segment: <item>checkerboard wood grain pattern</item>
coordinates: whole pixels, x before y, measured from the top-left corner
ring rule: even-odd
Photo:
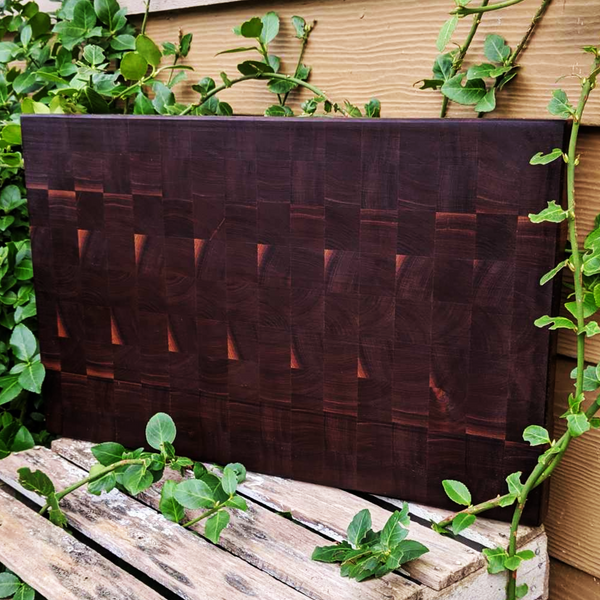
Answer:
[[[539,277],[554,266],[559,248],[559,228],[554,224],[532,225],[526,215],[561,197],[561,165],[529,166],[531,155],[562,145],[565,124],[554,121],[472,121],[24,116],[23,129],[42,358],[49,371],[45,391],[50,400],[50,426],[62,434],[96,441],[115,440],[130,446],[142,445],[145,421],[158,410],[170,413],[177,423],[180,453],[218,462],[238,460],[257,471],[446,506],[441,478],[464,480],[479,501],[499,493],[509,472],[532,469],[538,453],[521,440],[525,425],[545,422],[552,361],[552,340],[547,330],[535,329],[532,320],[553,310],[552,286],[539,287]],[[541,494],[530,504],[529,520],[539,520],[543,503]]]

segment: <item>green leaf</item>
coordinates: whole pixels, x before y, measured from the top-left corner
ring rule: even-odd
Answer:
[[[116,485],[116,475],[114,472],[110,472],[94,481],[91,481],[88,485],[88,490],[91,494],[100,496],[104,492],[108,493],[114,489]],[[91,477],[97,476],[104,468],[101,464],[96,464],[91,467],[89,473]]]
[[[50,521],[55,525],[62,528],[66,528],[68,523],[66,517],[60,508],[58,500],[54,492],[47,496],[47,501],[50,507],[49,516]]]
[[[516,501],[517,497],[516,495],[504,495],[499,501],[499,506],[502,507],[507,507],[512,505]]]
[[[534,223],[538,223],[546,221],[557,223],[564,221],[569,213],[554,201],[548,202],[548,207],[536,214],[529,214],[529,219]]]
[[[18,263],[15,267],[14,273],[17,280],[29,280],[33,278],[33,265],[31,259],[25,259]]]
[[[229,467],[225,467],[221,481],[222,489],[223,487],[224,492],[230,496],[232,496],[235,494],[237,487],[237,476],[234,470]]]
[[[39,470],[32,472],[27,466],[22,468],[18,469],[19,483],[24,489],[32,491],[41,496],[46,497],[55,491],[54,485],[50,479],[46,474]]]
[[[484,548],[482,552],[486,558],[488,563],[488,572],[491,574],[496,574],[502,572],[506,570],[504,563],[507,553],[503,548],[493,548],[495,549]]]
[[[578,437],[588,431],[591,427],[587,417],[584,413],[578,413],[576,414],[571,414],[567,415],[568,428],[570,433],[572,437]]]
[[[120,64],[121,73],[126,80],[137,81],[141,80],[145,75],[148,69],[148,61],[137,52],[128,52],[123,57]]]
[[[365,115],[369,118],[381,118],[381,104],[379,100],[374,98],[364,105],[365,111]]]
[[[168,107],[175,105],[175,97],[171,89],[160,81],[156,81],[153,86],[155,96],[152,102],[154,109],[160,114],[168,114]]]
[[[13,84],[13,89],[16,93],[21,94],[27,92],[31,88],[36,85],[37,76],[35,72],[23,72],[14,79]]]
[[[522,472],[519,471],[511,474],[505,479],[508,485],[509,493],[512,495],[519,496],[522,492],[524,487],[521,481]]]
[[[586,324],[582,330],[586,335],[587,338],[600,334],[600,327],[596,321],[591,321]]]
[[[37,362],[28,363],[25,368],[21,373],[18,381],[22,388],[36,394],[40,394],[43,381],[45,377],[45,367],[41,362],[37,361]]]
[[[274,73],[273,68],[269,65],[259,61],[249,60],[241,63],[237,65],[238,71],[243,75],[256,75],[266,73]]]
[[[131,495],[136,495],[147,489],[152,485],[153,481],[152,475],[144,465],[136,464],[128,466],[122,476],[122,484]]]
[[[205,537],[214,543],[218,543],[222,530],[229,524],[230,516],[228,512],[224,510],[220,510],[213,516],[207,519],[204,533]]]
[[[306,23],[305,19],[299,16],[292,16],[291,21],[296,33],[296,37],[301,40],[305,36],[306,30]]]
[[[465,74],[459,73],[445,82],[441,89],[442,93],[451,100],[460,104],[467,105],[476,104],[485,97],[487,90],[484,81],[480,79],[467,80],[464,86],[462,84]]]
[[[576,331],[577,329],[575,324],[570,319],[563,317],[551,317],[546,315],[541,317],[534,321],[534,325],[538,327],[550,326],[550,330],[563,329],[570,329]]]
[[[254,50],[254,51],[258,51],[259,49],[255,46],[248,46],[246,47],[239,47],[222,51],[217,53],[215,56],[232,53],[237,53],[249,51]]]
[[[120,34],[114,38],[111,42],[111,48],[117,51],[135,50],[136,45],[135,43],[136,41],[134,36],[129,34]]]
[[[73,17],[72,21],[74,26],[79,27],[85,30],[90,30],[95,26],[97,18],[93,7],[89,0],[80,0],[75,6],[73,10]]]
[[[335,563],[344,561],[347,555],[353,551],[352,547],[345,541],[333,545],[321,547],[316,547],[313,552],[311,558],[316,561],[327,563]]]
[[[536,555],[534,554],[536,553],[531,550],[523,550],[516,553],[516,554],[521,560],[526,561],[534,559]]]
[[[83,53],[84,59],[88,61],[91,65],[98,65],[105,61],[105,55],[103,50],[98,46],[89,44],[85,46]]]
[[[19,452],[23,451],[28,450],[34,447],[35,443],[33,438],[30,432],[25,426],[21,426],[17,432],[10,448],[11,452]]]
[[[474,108],[475,111],[480,113],[489,112],[493,111],[496,107],[496,102],[495,89],[493,86],[485,95],[482,99],[478,101]]]
[[[529,589],[528,585],[524,583],[525,584],[518,585],[515,591],[517,600],[525,597],[529,591]]]
[[[268,44],[276,37],[279,32],[280,22],[278,14],[272,11],[268,11],[262,18],[262,29],[259,38],[264,45]]]
[[[14,376],[8,376],[0,378],[0,388],[3,390],[0,394],[0,405],[6,404],[14,399],[21,393],[23,388],[18,381],[19,377],[18,375]]]
[[[149,421],[146,428],[146,438],[150,446],[155,449],[160,450],[162,444],[167,442],[172,444],[176,436],[176,428],[173,419],[168,415],[164,413],[156,413]]]
[[[261,19],[257,17],[254,17],[249,20],[243,23],[239,29],[239,34],[247,38],[259,38],[261,35],[263,27],[263,24]]]
[[[347,533],[348,540],[353,547],[358,547],[360,543],[366,535],[368,530],[371,529],[372,524],[370,511],[368,509],[364,509],[357,513],[354,517],[348,528]]]
[[[0,598],[7,598],[13,596],[21,586],[21,582],[14,574],[5,572],[0,574]]]
[[[141,55],[151,66],[158,67],[162,58],[162,54],[160,50],[153,40],[146,35],[142,34],[137,36],[135,43],[136,49],[139,55]]]
[[[530,165],[545,165],[550,163],[564,156],[562,149],[558,148],[554,148],[550,153],[546,154],[539,152],[533,156],[530,160]]]
[[[137,95],[134,104],[134,114],[152,115],[156,114],[151,100],[141,91]]]
[[[240,463],[228,463],[225,467],[234,471],[236,474],[238,484],[246,481],[247,471],[244,465]],[[195,467],[194,470],[195,473]],[[200,463],[195,463],[198,464]]]
[[[385,524],[380,536],[380,543],[388,549],[391,549],[397,546],[400,542],[404,540],[408,534],[408,530],[401,526],[402,514],[398,511],[394,511]]]
[[[15,123],[11,123],[2,128],[2,139],[10,145],[21,145],[22,141],[21,132],[21,128],[20,124]]]
[[[177,501],[183,506],[188,509],[209,508],[213,506],[215,501],[213,490],[203,480],[197,479],[189,479],[178,484],[174,494]]]
[[[519,567],[522,561],[520,557],[518,556],[514,556],[510,557],[506,557],[504,561],[504,567],[510,571],[516,571]]]
[[[452,480],[444,480],[442,483],[444,489],[448,497],[454,502],[461,505],[470,506],[472,501],[470,492],[464,484],[458,481]]]
[[[108,466],[120,461],[122,458],[126,450],[122,445],[114,442],[106,442],[94,446],[91,448],[91,452],[101,465]]]
[[[530,425],[525,429],[523,433],[523,437],[524,441],[528,442],[532,446],[537,446],[551,443],[550,437],[548,431],[543,427],[536,425]]]
[[[553,92],[553,96],[548,106],[548,111],[552,114],[564,118],[568,118],[575,113],[574,107],[569,103],[567,95],[561,88]]]
[[[447,45],[450,41],[458,23],[458,16],[452,16],[445,22],[441,28],[436,42],[436,46],[439,52],[443,52]]]
[[[233,508],[244,511],[248,510],[247,504],[245,499],[238,495],[236,495],[231,498],[225,502],[225,506]]]
[[[179,503],[175,497],[175,492],[178,484],[172,480],[166,480],[163,485],[161,491],[161,496],[159,504],[159,509],[164,516],[169,520],[178,523],[184,518],[185,514],[183,506]]]
[[[397,546],[402,552],[402,562],[405,563],[409,562],[418,558],[429,551],[429,550],[426,546],[419,542],[414,540],[404,540]]]
[[[180,53],[182,57],[187,57],[190,51],[191,45],[193,38],[193,34],[187,33],[181,37],[180,44]]]
[[[7,212],[11,210],[15,206],[21,205],[21,194],[18,186],[12,184],[3,188],[0,194],[0,208]]]
[[[492,64],[486,63],[482,63],[484,64],[474,65],[469,68],[467,72],[467,80],[478,79],[482,79],[487,78],[493,76],[490,74],[497,69],[497,66]]]
[[[452,520],[452,530],[454,535],[458,535],[464,530],[471,526],[476,520],[476,516],[471,514],[460,513]]]
[[[505,63],[503,62],[510,57],[510,48],[507,44],[505,39],[501,36],[496,34],[491,34],[486,37],[484,44],[484,53],[487,59],[496,63]]]
[[[119,3],[115,0],[94,0],[94,6],[95,12],[100,21],[106,25],[110,31],[114,31],[116,16],[119,10]]]
[[[555,267],[543,276],[540,280],[540,286],[545,284],[552,279],[565,267],[569,265],[569,260],[567,259],[560,263]]]
[[[20,322],[13,331],[9,342],[15,356],[22,361],[29,361],[36,353],[37,345],[35,337],[28,327]]]
[[[435,79],[443,82],[447,81],[450,77],[452,71],[453,61],[452,55],[450,53],[446,53],[437,57],[434,63],[433,68],[433,74]]]
[[[287,116],[286,107],[279,105],[273,105],[265,109],[264,116],[273,117],[283,117]]]
[[[583,378],[583,391],[595,391],[600,385],[600,379],[597,373],[596,367],[589,366],[584,369]],[[577,367],[571,373],[571,378],[576,379],[577,375]]]
[[[35,600],[35,590],[27,584],[23,583],[14,595],[13,600]]]

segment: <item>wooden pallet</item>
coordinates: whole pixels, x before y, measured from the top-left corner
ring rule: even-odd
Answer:
[[[504,576],[488,575],[480,548],[507,544],[507,524],[482,519],[464,533],[465,539],[454,540],[434,534],[426,525],[426,519],[441,519],[446,512],[412,504],[410,537],[427,545],[431,551],[393,575],[360,584],[339,576],[339,567],[309,560],[313,547],[341,539],[351,518],[359,509],[370,508],[375,528],[380,528],[399,501],[380,497],[363,498],[341,490],[252,473],[238,490],[248,501],[248,513],[235,512],[217,547],[203,538],[202,525],[189,531],[163,518],[157,510],[160,495],[156,486],[134,499],[116,490],[97,498],[82,488],[64,499],[62,503],[75,538],[52,525],[15,496],[15,491],[39,506],[42,499],[18,486],[17,469],[25,466],[46,471],[60,489],[84,477],[94,460],[88,443],[64,438],[53,443],[52,450],[41,447],[0,460],[0,479],[13,493],[0,489],[0,561],[49,600],[89,599],[152,600],[163,597],[193,600],[232,600],[253,598],[263,600],[351,600],[504,600]],[[519,579],[531,587],[526,600],[546,600],[548,596],[547,540],[543,528],[524,528],[520,531],[519,546],[535,551],[536,558],[523,564]]]

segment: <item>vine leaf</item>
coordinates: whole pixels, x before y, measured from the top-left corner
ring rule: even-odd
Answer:
[[[502,548],[498,547],[493,549],[485,548],[482,552],[486,558],[488,563],[488,572],[491,574],[495,574],[500,573],[506,570],[505,565],[505,560],[508,556],[506,550]]]
[[[207,519],[204,534],[209,540],[216,544],[219,540],[222,530],[229,524],[230,516],[228,512],[224,510],[220,510],[213,516]]]
[[[543,285],[552,279],[565,267],[569,265],[569,260],[567,259],[560,263],[555,267],[543,276],[540,280],[540,285]]]
[[[570,329],[576,331],[577,329],[576,325],[569,319],[565,317],[551,317],[546,315],[541,317],[534,321],[534,325],[541,328],[542,327],[549,326],[550,330],[563,329]]]
[[[588,431],[591,427],[591,426],[587,417],[584,413],[579,413],[575,414],[571,414],[567,416],[568,427],[570,434],[574,437],[578,437]]]
[[[175,493],[178,484],[172,480],[166,480],[163,484],[161,491],[161,495],[159,503],[159,509],[164,516],[171,521],[178,523],[184,518],[185,512],[183,506],[176,500]]]
[[[539,152],[533,156],[530,160],[530,165],[545,165],[550,163],[558,159],[558,158],[565,157],[561,148],[554,148],[550,153],[546,154]]]
[[[484,44],[484,53],[487,59],[493,62],[502,64],[509,58],[511,50],[502,36],[495,34],[491,34],[486,37]]]
[[[149,421],[146,427],[146,437],[149,445],[153,448],[159,450],[161,449],[161,444],[167,442],[172,444],[176,436],[176,428],[172,418],[165,413],[156,413]]]
[[[101,465],[108,466],[122,460],[123,455],[125,452],[125,448],[120,444],[112,442],[106,442],[94,446],[91,448],[91,452]]]
[[[347,533],[348,540],[353,547],[357,548],[358,546],[372,526],[371,515],[368,509],[364,509],[355,515],[348,528]]]
[[[564,118],[568,118],[575,114],[575,109],[568,100],[567,94],[561,89],[553,91],[553,96],[547,108],[551,114]]]
[[[461,532],[471,526],[476,520],[476,516],[471,514],[459,513],[453,520],[451,526],[452,526],[452,530],[455,536],[459,535]]]
[[[468,105],[476,104],[485,97],[487,90],[484,81],[480,79],[468,80],[462,85],[465,74],[459,73],[445,82],[441,89],[442,93],[451,100],[459,104]]]
[[[496,91],[494,87],[491,87],[487,92],[476,104],[474,110],[480,113],[490,112],[496,109],[496,98],[495,93]]]
[[[470,506],[472,501],[471,494],[466,485],[461,482],[454,480],[444,480],[442,483],[444,489],[448,497],[455,503],[466,506]]]
[[[510,474],[506,479],[510,495],[519,496],[522,492],[524,487],[521,481],[522,472],[521,471]]]
[[[458,23],[458,16],[453,16],[445,22],[440,30],[436,43],[437,51],[443,52],[447,45],[449,43]]]
[[[546,221],[550,222],[559,223],[563,221],[567,218],[568,212],[554,201],[550,201],[547,208],[536,214],[529,214],[529,219],[534,223],[538,223]]]
[[[548,431],[543,427],[536,425],[530,425],[525,429],[523,433],[523,437],[524,441],[528,442],[532,446],[537,446],[551,443],[550,437]]]
[[[525,582],[524,584],[518,585],[516,588],[516,598],[520,600],[520,599],[525,597],[529,591],[529,587]]]

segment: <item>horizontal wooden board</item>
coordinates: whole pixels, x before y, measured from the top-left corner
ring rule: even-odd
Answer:
[[[73,600],[87,598],[110,598],[126,600],[160,600],[162,596],[90,548],[16,500],[2,488],[0,492],[0,523],[1,527],[0,562],[49,600]]]
[[[418,600],[423,588],[396,574],[361,584],[347,578],[339,577],[339,566],[314,562],[310,557],[315,547],[329,543],[325,538],[271,511],[248,499],[248,512],[233,511],[233,517],[229,526],[223,531],[219,544],[223,548],[290,586],[314,600],[327,600],[332,598],[348,600],[377,600],[388,597],[398,600]],[[96,462],[90,450],[90,443],[63,438],[52,443],[53,451],[86,470]],[[137,498],[155,509],[159,506],[161,484],[157,484]],[[200,534],[204,532],[203,521],[192,528]],[[179,478],[173,471],[167,471],[166,475],[173,479]],[[195,515],[189,515],[190,520]]]
[[[167,520],[159,513],[116,490],[103,497],[96,497],[88,493],[86,489],[80,488],[63,500],[62,504],[70,526],[181,597],[187,600],[240,600],[253,596],[266,600],[303,600],[303,595],[216,547],[203,539]],[[29,451],[11,455],[0,462],[0,479],[38,504],[44,503],[35,493],[24,490],[17,483],[19,468],[40,469],[51,475],[56,488],[62,489],[84,478],[88,473],[45,448],[36,448]]]
[[[600,430],[594,430],[577,439],[573,440],[567,453],[552,477],[552,481],[548,514],[545,522],[549,537],[549,548],[551,556],[595,576],[600,576],[600,523],[597,518],[597,506],[600,495]],[[565,430],[566,421],[558,417],[566,410],[568,394],[572,391],[572,381],[569,377],[569,373],[575,366],[575,361],[567,359],[558,360],[555,396],[555,406],[554,434],[557,439]],[[586,394],[590,401],[596,394]]]
[[[557,560],[551,560],[550,567],[550,600],[597,600],[600,596],[600,580],[586,573]]]
[[[151,15],[147,32],[158,41],[175,41],[178,29],[195,34],[190,54],[185,62],[197,70],[189,76],[193,82],[208,75],[218,80],[220,71],[226,71],[232,78],[236,72],[235,66],[243,55],[238,54],[215,56],[217,52],[241,45],[231,29],[248,18],[275,9],[283,19],[281,39],[273,43],[272,52],[284,58],[283,71],[294,70],[299,42],[293,36],[290,17],[296,14],[318,22],[309,42],[304,61],[313,67],[311,81],[339,101],[346,98],[359,105],[376,96],[383,102],[383,115],[391,117],[434,117],[439,115],[440,94],[420,91],[412,84],[431,75],[431,66],[438,53],[435,46],[438,31],[453,6],[450,0],[405,0],[400,4],[395,0],[382,0],[368,3],[363,0],[296,0],[277,2],[263,0],[259,2],[244,2]],[[596,43],[600,16],[593,3],[586,0],[554,0],[521,61],[523,73],[500,95],[496,117],[540,117],[547,113],[545,108],[558,78],[573,73],[583,73],[588,67],[591,56],[582,54],[580,46]],[[520,40],[539,4],[539,0],[525,0],[522,4],[484,16],[471,56],[481,58],[484,37],[489,33],[500,33],[514,46]],[[259,81],[235,86],[221,95],[223,99],[231,102],[237,113],[259,114],[277,99]],[[595,97],[586,114],[586,123],[600,124],[600,98]],[[577,95],[578,81],[575,77],[561,81],[560,86],[573,96]],[[463,40],[470,25],[470,19],[463,19],[454,37]],[[453,105],[450,115],[455,116],[474,116],[473,110]],[[195,93],[185,92],[180,98],[187,100],[197,97]],[[189,89],[189,84],[185,83],[179,87]],[[291,103],[298,107],[298,97]]]

